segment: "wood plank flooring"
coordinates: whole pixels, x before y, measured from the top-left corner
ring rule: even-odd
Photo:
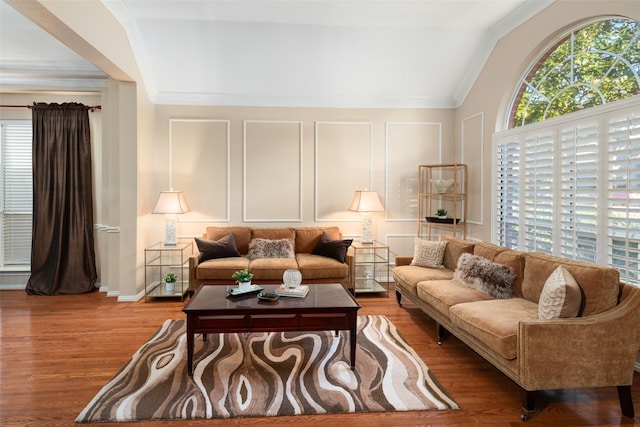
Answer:
[[[75,418],[92,398],[116,373],[166,319],[183,319],[183,302],[165,300],[121,302],[102,293],[55,297],[29,296],[22,290],[0,291],[0,426],[73,426]],[[390,291],[389,296],[358,296],[362,308],[359,314],[380,314],[388,317],[427,364],[443,386],[459,404],[462,410],[443,412],[403,412],[241,419],[130,423],[125,425],[150,427],[174,425],[185,426],[250,425],[294,425],[298,427],[336,425],[377,427],[382,426],[600,426],[633,425],[635,421],[621,416],[616,388],[555,391],[546,392],[537,398],[542,409],[525,423],[520,421],[521,405],[519,388],[497,370],[454,337],[449,338],[441,347],[436,344],[434,322],[407,301],[402,308],[397,306],[394,293]],[[636,374],[633,389],[633,397],[636,413],[640,413],[640,375]],[[108,423],[99,426],[117,425]]]

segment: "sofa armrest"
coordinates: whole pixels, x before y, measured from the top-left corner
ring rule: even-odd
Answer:
[[[399,266],[408,265],[410,264],[413,258],[412,256],[396,256],[395,259],[395,266]]]
[[[199,263],[199,252],[198,254],[194,254],[190,256],[188,260],[189,270],[189,285],[188,289],[191,291],[195,291],[197,287],[196,284],[196,268]]]
[[[527,390],[531,390],[631,385],[633,381],[634,366],[640,345],[640,289],[635,289],[616,307],[606,312],[582,318],[528,321],[519,323],[518,344],[518,358],[521,386]]]

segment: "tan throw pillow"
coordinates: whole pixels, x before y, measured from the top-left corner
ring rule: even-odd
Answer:
[[[538,304],[538,317],[543,320],[576,317],[579,313],[582,300],[582,294],[579,286],[573,277],[563,266],[558,266],[547,279],[544,285]]]
[[[415,238],[414,251],[413,259],[410,265],[432,268],[443,268],[442,261],[443,263],[444,254],[447,243],[446,241],[431,241],[419,238]]]

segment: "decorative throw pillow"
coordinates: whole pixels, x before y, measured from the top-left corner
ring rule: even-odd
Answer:
[[[331,240],[327,234],[324,231],[320,239],[311,252],[312,254],[319,255],[335,259],[343,263],[345,263],[347,251],[353,240],[352,239],[338,240]]]
[[[198,238],[195,238],[196,243],[200,253],[198,262],[200,263],[206,260],[229,257],[237,257],[241,256],[236,246],[234,234],[230,233],[216,241]]]
[[[498,299],[511,298],[513,291],[513,287],[516,277],[515,273],[511,267],[497,263],[492,262],[485,258],[468,253],[463,253],[458,260],[457,268],[454,273],[453,279],[458,282]]]
[[[582,301],[582,295],[580,287],[573,277],[563,266],[558,266],[547,279],[542,290],[538,304],[538,318],[544,320],[551,319],[576,317],[579,313]]]
[[[249,244],[249,250],[247,255],[251,260],[261,258],[295,258],[294,239],[271,239],[253,238]]]
[[[442,264],[447,243],[447,241],[431,241],[419,238],[415,238],[413,258],[410,265],[413,265],[430,268],[444,268]]]

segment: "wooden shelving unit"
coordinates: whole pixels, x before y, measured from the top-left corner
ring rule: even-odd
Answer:
[[[418,236],[423,238],[434,239],[439,235],[445,234],[466,239],[467,174],[467,166],[463,164],[452,163],[448,164],[418,165]],[[439,208],[447,210],[447,218],[441,219],[436,217],[436,212]]]

